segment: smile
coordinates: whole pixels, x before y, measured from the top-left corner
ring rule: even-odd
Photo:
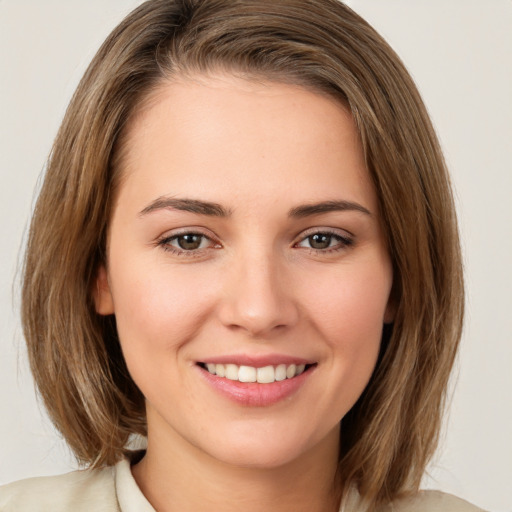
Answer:
[[[243,365],[227,364],[204,363],[200,365],[207,370],[210,374],[225,378],[234,381],[238,381],[244,383],[253,383],[268,384],[294,378],[300,375],[306,370],[306,366],[312,366],[303,364],[289,364],[269,365],[262,367],[255,367]]]
[[[241,405],[261,407],[276,404],[297,393],[311,377],[318,366],[318,362],[311,362],[298,358],[274,354],[265,356],[255,357],[236,355],[216,357],[200,362],[196,362],[196,366],[206,383],[214,390],[229,400]]]

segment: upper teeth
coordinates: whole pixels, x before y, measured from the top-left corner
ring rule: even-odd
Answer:
[[[293,364],[288,365],[282,364],[275,366],[267,366],[258,368],[247,366],[240,366],[233,364],[219,364],[207,363],[206,367],[209,373],[232,380],[249,383],[251,382],[266,383],[270,383],[292,378],[299,375],[304,372],[305,368],[304,364],[297,365]]]

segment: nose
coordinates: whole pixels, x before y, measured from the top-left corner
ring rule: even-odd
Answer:
[[[299,318],[298,304],[293,294],[293,284],[287,273],[271,255],[264,256],[254,255],[238,259],[227,272],[223,297],[218,311],[221,322],[230,329],[238,329],[244,331],[252,337],[266,337],[296,325]]]

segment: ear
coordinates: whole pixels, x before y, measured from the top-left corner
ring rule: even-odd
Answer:
[[[94,299],[96,312],[101,315],[109,315],[114,313],[114,305],[109,283],[106,269],[104,265],[100,265],[98,269],[93,289],[93,297]]]

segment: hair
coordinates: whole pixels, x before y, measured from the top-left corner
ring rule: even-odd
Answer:
[[[148,96],[171,77],[191,73],[211,73],[220,70],[247,77],[294,83],[333,96],[348,105],[358,128],[369,173],[379,198],[381,216],[394,268],[393,298],[397,312],[392,326],[385,326],[379,362],[363,395],[342,420],[338,476],[344,488],[351,484],[372,504],[387,502],[418,488],[422,474],[437,445],[448,380],[461,334],[463,311],[463,288],[459,240],[450,182],[437,138],[415,85],[397,55],[370,25],[338,0],[148,0],[126,17],[104,42],[86,72],[68,108],[49,157],[45,178],[33,215],[24,266],[22,301],[22,319],[33,375],[51,418],[80,461],[93,467],[113,464],[126,454],[130,434],[146,435],[145,400],[129,374],[120,349],[114,317],[96,314],[92,293],[98,267],[105,262],[107,228],[122,167],[117,162],[130,121]]]

